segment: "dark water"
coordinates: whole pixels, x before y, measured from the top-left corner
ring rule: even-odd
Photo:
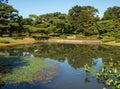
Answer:
[[[101,46],[91,45],[85,45],[65,44],[51,44],[46,43],[42,44],[38,44],[26,45],[22,45],[14,47],[0,48],[0,85],[1,83],[0,88],[3,89],[101,89],[104,87],[108,88],[106,89],[111,89],[111,88],[106,86],[95,79],[95,77],[91,75],[87,75],[83,72],[84,70],[84,65],[87,64],[92,65],[94,68],[99,69],[103,61],[107,61],[111,59],[119,60],[120,58],[120,54],[119,56],[120,51],[120,47]],[[27,82],[23,80],[24,81],[16,82],[12,82],[8,83],[7,81],[3,81],[1,75],[12,74],[12,71],[17,68],[19,68],[23,66],[29,66],[27,63],[27,61],[23,61],[22,57],[33,58],[44,58],[44,61],[47,61],[48,63],[52,63],[56,66],[58,74],[53,77],[52,78],[52,79],[46,82],[39,81],[39,78],[38,80],[34,80],[32,83],[28,81]]]

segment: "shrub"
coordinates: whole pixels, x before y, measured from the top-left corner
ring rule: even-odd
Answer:
[[[104,42],[114,41],[115,39],[115,37],[111,37],[105,36],[102,38],[103,43]]]
[[[60,35],[60,38],[67,38],[67,36],[65,35]]]
[[[0,43],[1,43],[9,44],[10,42],[8,38],[8,40],[6,39],[0,39]]]

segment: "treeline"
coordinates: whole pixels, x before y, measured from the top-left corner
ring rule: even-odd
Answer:
[[[65,37],[71,35],[75,35],[92,36],[97,38],[98,39],[108,39],[112,40],[116,39],[120,39],[120,7],[118,6],[110,7],[104,12],[104,16],[101,18],[98,16],[99,12],[95,7],[91,6],[79,6],[77,5],[71,8],[68,12],[68,14],[64,14],[59,12],[49,13],[41,15],[30,14],[28,18],[24,18],[21,16],[19,16],[19,11],[7,4],[4,4],[0,3],[0,36],[8,36],[12,37],[17,36],[17,37],[21,36],[34,37],[45,36],[54,37],[52,36]]]

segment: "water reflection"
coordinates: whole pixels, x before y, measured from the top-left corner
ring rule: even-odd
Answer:
[[[48,87],[39,82],[35,81],[34,84],[32,84],[28,82],[22,82],[18,84],[8,84],[3,87],[0,88],[5,89],[52,89]]]
[[[119,59],[120,57],[119,52],[120,54],[120,47],[101,46],[89,45],[83,45],[67,44],[33,44],[35,45],[24,46],[24,45],[19,47],[7,48],[0,49],[0,53],[1,51],[4,55],[21,57],[21,56],[33,58],[36,57],[40,57],[49,58],[60,61],[64,61],[66,57],[68,59],[68,63],[74,68],[78,68],[82,67],[87,63],[91,63],[91,60],[95,58],[99,58],[99,57],[105,60],[102,61],[106,61],[112,58],[115,59]]]
[[[46,84],[44,84],[37,80],[40,77],[33,77],[37,79],[32,84],[27,81],[26,82],[20,81],[19,83],[11,84],[6,84],[1,88],[6,89],[10,88],[13,89],[101,89],[105,86],[102,84],[97,82],[97,80],[92,76],[86,76],[83,72],[83,66],[86,64],[93,65],[93,68],[96,68],[98,71],[103,61],[107,61],[111,58],[116,59],[116,60],[120,58],[119,52],[120,54],[120,48],[118,47],[103,46],[89,45],[84,45],[66,44],[50,44],[44,43],[46,44],[38,44],[28,45],[24,45],[8,48],[0,48],[0,63],[2,68],[5,68],[1,70],[5,70],[7,68],[2,65],[4,63],[1,61],[1,57],[4,61],[6,58],[10,59],[10,57],[17,58],[23,58],[23,57],[35,59],[33,58],[42,58],[46,60],[43,60],[49,62],[47,63],[52,63],[58,66],[57,72],[58,70],[59,72],[56,77],[51,77],[54,79]],[[34,64],[30,69],[35,67],[36,63],[38,63],[38,61],[34,60],[31,62],[31,66],[34,62],[35,66]],[[45,71],[47,72],[41,73],[46,76],[42,76],[44,77],[47,76],[48,70]],[[39,72],[35,72],[34,76],[39,76],[40,74]],[[25,62],[23,59],[22,61],[16,62],[15,63],[18,63]],[[7,65],[8,68],[12,68],[11,67]],[[0,74],[2,73],[0,70]],[[13,69],[16,68],[15,66]],[[9,70],[12,71],[13,73],[13,70]],[[27,62],[26,62],[27,64],[29,63]],[[11,64],[13,63],[8,63]],[[52,72],[54,69],[53,67],[53,69]],[[111,88],[106,88],[109,89]],[[14,61],[13,64],[14,65]]]
[[[13,72],[11,71],[15,68],[19,68],[19,67],[28,65],[28,62],[23,60],[23,58],[15,57],[0,57],[0,73],[8,73]]]
[[[46,60],[50,61],[54,61],[56,64],[57,62],[60,68],[60,74],[53,82],[48,84],[47,86],[51,87],[51,89],[101,89],[105,86],[103,85],[98,83],[96,79],[94,79],[96,78],[88,75],[86,76],[83,71],[84,71],[84,68],[83,67],[75,69],[70,65],[69,66],[68,60],[66,57],[65,61],[61,62],[57,61],[58,60],[55,61],[52,59],[47,58]],[[96,60],[98,59],[95,60],[99,61],[93,66],[98,65],[99,65],[99,64],[101,61],[101,59]],[[85,80],[86,78],[90,79],[86,81]]]

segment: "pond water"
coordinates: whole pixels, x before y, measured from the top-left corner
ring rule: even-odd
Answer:
[[[104,87],[108,88],[106,89],[111,89],[111,87],[106,86],[102,83],[96,80],[95,76],[85,74],[84,71],[84,65],[86,64],[90,65],[98,70],[99,70],[100,67],[103,61],[109,61],[112,57],[112,59],[119,60],[120,58],[120,54],[119,56],[120,51],[120,47],[114,47],[108,46],[102,45],[104,46],[96,45],[88,45],[68,44],[59,44],[41,43],[39,44],[23,45],[12,47],[0,48],[0,88],[3,89],[101,89]]]

